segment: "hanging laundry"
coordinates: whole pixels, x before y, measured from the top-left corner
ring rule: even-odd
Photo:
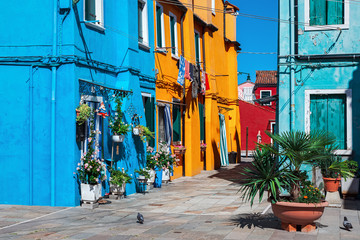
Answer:
[[[194,79],[194,65],[190,63],[189,66],[190,77],[190,81],[193,81]]]
[[[189,70],[190,66],[189,68],[189,63],[185,58],[185,73],[184,77],[187,79],[190,79],[190,74]]]
[[[210,90],[210,86],[209,82],[208,75],[209,74],[205,73],[205,78],[206,90]]]
[[[205,75],[205,71],[201,71],[201,89],[200,93],[203,95],[205,95],[206,89],[206,84]]]
[[[200,82],[200,69],[199,67],[194,65],[193,67],[193,71],[194,75],[193,73],[192,90],[192,98],[197,98],[199,92]]]
[[[182,86],[184,85],[185,69],[185,60],[183,56],[180,57],[179,66],[179,70],[177,82]]]

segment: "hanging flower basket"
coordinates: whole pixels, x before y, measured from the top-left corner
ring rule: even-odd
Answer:
[[[207,147],[207,144],[205,143],[201,143],[200,147],[201,149],[201,151],[205,152]]]
[[[174,146],[174,151],[173,149],[174,153],[174,154],[179,155],[185,154],[186,150],[186,147],[182,146]]]
[[[136,135],[137,136],[142,134],[142,129],[138,127],[134,127],[133,130],[133,135]]]
[[[123,142],[125,137],[125,135],[113,135],[112,138],[113,142]]]

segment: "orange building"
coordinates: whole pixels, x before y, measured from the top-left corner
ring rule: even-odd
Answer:
[[[181,160],[175,169],[173,179],[182,176],[193,176],[204,170],[212,170],[228,163],[227,154],[232,151],[240,153],[240,116],[237,98],[237,53],[240,49],[239,44],[236,40],[236,14],[238,8],[226,1],[218,0],[158,0],[154,2],[155,30],[155,64],[157,75],[156,85],[157,143],[165,139],[166,123],[169,119],[164,112],[170,112],[172,132],[171,141],[172,146],[180,144],[186,146],[186,153],[180,156]],[[183,57],[189,65],[190,79],[185,78],[185,83],[181,85],[177,83],[181,57]],[[202,142],[207,144],[206,150],[202,152],[200,146]],[[208,86],[205,92],[203,91],[206,85],[206,81]]]

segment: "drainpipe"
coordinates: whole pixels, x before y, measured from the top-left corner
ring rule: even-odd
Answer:
[[[184,108],[182,112],[182,143],[184,147],[185,145],[185,117],[186,103],[186,98],[185,93],[186,95],[185,84],[185,80],[184,78],[183,91],[183,104],[185,104],[183,107]],[[184,18],[186,14],[186,12],[184,12],[180,19],[181,23],[180,28],[181,26],[181,47],[182,55],[184,58],[184,26],[183,28],[184,22]],[[185,154],[183,154],[183,170],[182,175],[185,176]]]
[[[52,71],[52,75],[51,98],[51,164],[51,206],[55,206],[55,178],[56,180],[55,171],[55,149],[56,143],[55,145],[56,139],[55,133],[56,121],[56,88],[57,72],[56,74],[57,69],[53,66],[51,69]],[[55,57],[57,54],[57,24],[58,0],[53,0],[53,34],[52,55]]]
[[[290,128],[288,129],[292,130],[294,129],[295,121],[295,109],[294,94],[293,96],[294,90],[294,74],[295,76],[294,67],[294,51],[295,41],[294,36],[295,28],[294,24],[290,24],[290,84]],[[294,12],[295,8],[294,4],[294,0],[290,0],[290,22],[292,23],[294,20]]]
[[[31,64],[29,71],[29,75],[30,80],[29,87],[29,109],[30,113],[29,120],[29,168],[29,205],[33,205],[33,67]]]

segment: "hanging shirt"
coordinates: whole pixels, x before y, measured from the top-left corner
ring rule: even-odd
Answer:
[[[190,81],[193,81],[194,79],[194,65],[190,63],[189,66],[190,77]]]
[[[185,60],[183,56],[180,57],[179,66],[179,70],[177,82],[182,86],[184,85],[185,69]]]
[[[206,90],[210,90],[210,86],[209,82],[208,75],[209,74],[205,73],[205,78]]]
[[[189,63],[185,58],[185,73],[184,77],[187,79],[190,79],[189,64]]]
[[[203,95],[205,95],[206,89],[206,84],[205,75],[205,71],[201,71],[201,89],[200,93]]]

